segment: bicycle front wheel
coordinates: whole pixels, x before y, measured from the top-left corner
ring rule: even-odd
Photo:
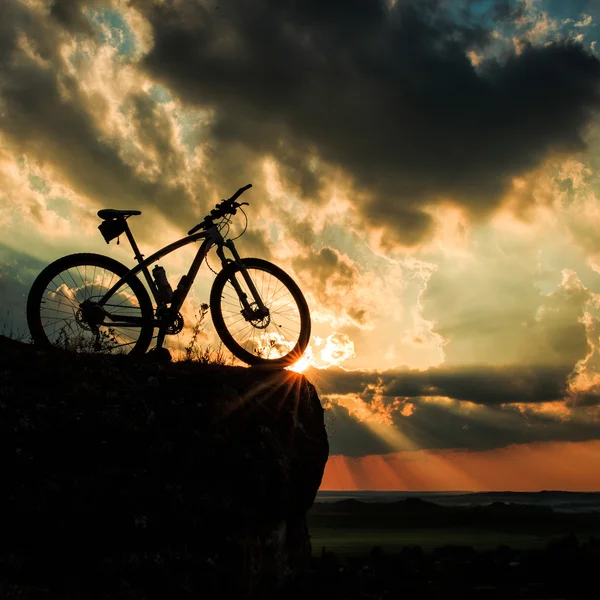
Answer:
[[[241,259],[247,273],[269,314],[259,314],[257,301],[243,276],[241,264],[232,262],[216,276],[210,295],[210,309],[215,328],[223,343],[236,357],[250,365],[269,365],[275,367],[290,366],[300,359],[309,342],[311,326],[309,309],[305,299],[297,284],[280,268],[264,260],[253,258]],[[235,281],[251,310],[247,311],[234,285]]]
[[[109,257],[87,253],[66,256],[48,265],[34,281],[27,300],[27,320],[33,342],[45,348],[56,348],[82,353],[98,353],[140,355],[147,350],[153,336],[153,307],[146,289],[137,277],[130,277],[126,283],[120,286],[106,302],[100,301],[111,288],[130,271],[126,266]]]

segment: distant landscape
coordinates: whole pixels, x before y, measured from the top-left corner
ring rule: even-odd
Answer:
[[[433,503],[443,506],[479,506],[489,504],[493,502],[500,502],[541,506],[548,506],[558,511],[600,511],[600,492],[575,492],[554,490],[535,492],[514,492],[510,491],[494,492],[474,492],[470,491],[438,492],[403,491],[391,492],[371,491],[367,490],[359,491],[334,491],[320,490],[317,494],[315,503],[334,502],[342,500],[352,499],[367,503],[382,503],[395,502],[409,498],[421,498]]]
[[[572,535],[583,541],[600,535],[600,492],[588,493],[553,491],[531,492],[424,492],[343,492],[319,491],[308,520],[313,546],[313,556],[328,550],[340,555],[364,555],[376,547],[389,552],[399,552],[406,547],[418,546],[427,552],[443,546],[469,546],[476,550],[489,550],[504,545],[514,548],[529,549],[542,548],[556,538]]]

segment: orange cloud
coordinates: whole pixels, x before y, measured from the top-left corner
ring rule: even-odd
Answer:
[[[536,491],[547,489],[574,491],[600,491],[600,440],[583,442],[547,442],[517,445],[487,451],[471,452],[456,450],[434,452],[422,450],[352,458],[340,455],[331,456],[326,466],[321,486],[321,490],[436,491],[456,491],[460,490],[479,491]]]
[[[392,416],[393,406],[384,404],[381,396],[376,396],[369,404],[357,394],[330,394],[322,397],[327,408],[331,404],[336,404],[347,409],[350,415],[359,421],[374,424],[381,424],[393,426]]]

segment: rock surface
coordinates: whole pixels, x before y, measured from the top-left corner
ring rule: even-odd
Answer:
[[[0,500],[0,563],[1,597],[138,598],[188,598],[209,592],[247,597],[263,595],[291,584],[309,559],[311,547],[305,518],[320,484],[329,449],[322,408],[314,387],[301,375],[287,371],[266,371],[189,363],[156,364],[119,358],[39,354],[33,347],[0,339],[0,453],[3,473]]]

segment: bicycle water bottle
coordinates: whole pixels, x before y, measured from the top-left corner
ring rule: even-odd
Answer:
[[[164,302],[165,304],[171,302],[173,295],[173,291],[167,279],[166,273],[164,268],[160,266],[156,265],[152,271],[154,278],[156,284],[158,289],[160,301]]]
[[[177,307],[183,298],[187,293],[191,287],[191,283],[190,279],[187,275],[183,275],[176,289],[173,293],[171,301],[172,305],[173,306]]]

